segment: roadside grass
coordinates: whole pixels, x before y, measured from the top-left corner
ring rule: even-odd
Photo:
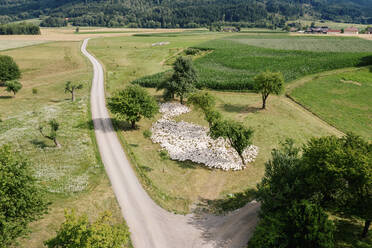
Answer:
[[[144,137],[143,132],[150,129],[153,122],[160,117],[160,113],[153,121],[144,119],[139,122],[139,128],[135,130],[128,130],[125,123],[116,124],[123,143],[131,159],[135,161],[134,166],[140,179],[153,199],[165,209],[180,213],[186,213],[195,208],[197,204],[207,200],[213,200],[223,198],[229,194],[240,192],[245,189],[254,189],[264,173],[264,164],[270,157],[271,150],[287,137],[295,139],[299,143],[304,143],[309,137],[333,134],[339,134],[334,129],[321,122],[316,118],[283,97],[269,97],[268,110],[262,111],[259,108],[261,104],[261,99],[259,95],[251,93],[211,92],[218,98],[218,108],[225,116],[243,121],[255,129],[253,143],[260,147],[259,156],[255,162],[242,171],[234,172],[230,171],[212,170],[190,162],[179,162],[161,158],[159,145],[155,144],[148,138]],[[91,41],[88,49],[102,61],[106,68],[107,86],[106,84],[107,96],[120,89],[136,78],[168,69],[170,67],[161,63],[161,62],[181,50],[207,40],[225,36],[227,34],[207,35],[201,35],[169,37],[140,36],[96,39]],[[207,126],[201,113],[197,111],[192,112],[181,116],[177,119]],[[151,47],[152,43],[167,41],[171,43],[166,46]],[[161,93],[149,88],[150,93],[160,99]]]
[[[123,222],[116,200],[102,166],[95,146],[94,135],[90,125],[89,96],[91,73],[91,66],[80,53],[80,42],[56,42],[5,51],[0,53],[12,56],[19,65],[23,74],[21,81],[23,88],[14,98],[0,87],[0,111],[2,122],[0,122],[0,145],[11,144],[13,148],[21,151],[28,160],[32,163],[35,174],[40,183],[45,186],[48,192],[48,198],[52,203],[48,214],[42,219],[31,224],[31,233],[29,237],[19,240],[19,247],[43,247],[43,241],[53,236],[63,220],[63,208],[77,208],[78,213],[87,211],[90,217],[95,218],[99,212],[110,209],[118,222]],[[51,141],[43,138],[38,131],[38,126],[54,118],[61,124],[58,139],[62,146],[60,149],[55,148]],[[64,94],[64,85],[67,80],[83,82],[84,88],[77,92],[77,100],[73,104],[70,100],[70,95]],[[33,94],[32,89],[37,89],[37,94]]]
[[[0,51],[5,50],[18,48],[35,45],[45,43],[45,41],[41,41],[23,40],[0,40]]]
[[[367,65],[372,63],[372,52],[344,52],[342,47],[358,47],[359,51],[365,51],[370,43],[372,42],[355,38],[299,38],[294,36],[284,35],[263,34],[249,35],[236,34],[232,36],[225,36],[220,39],[215,39],[199,44],[193,47],[214,51],[202,57],[195,60],[195,67],[199,74],[199,81],[196,87],[218,90],[233,90],[237,91],[252,90],[254,86],[253,78],[257,73],[268,70],[282,72],[286,81],[289,82],[304,76],[325,71],[348,67]],[[243,44],[245,42],[249,42],[253,40],[255,45],[259,44],[268,46],[277,42],[288,49],[289,48],[298,49],[302,41],[308,39],[316,39],[315,45],[307,41],[308,47],[306,49],[320,50],[324,49],[328,50],[322,52],[308,51],[284,50],[265,48]],[[143,79],[140,78],[134,82],[147,87],[152,87],[165,76],[162,72],[161,74],[149,76]],[[328,45],[323,48],[323,43]],[[333,42],[337,45],[332,47]],[[152,81],[152,85],[147,83]]]
[[[372,88],[372,75],[371,68],[363,68],[349,72],[338,73],[333,75],[321,76],[297,87],[292,90],[289,95],[312,112],[321,118],[344,132],[353,132],[364,137],[366,140],[372,140],[372,108],[371,104]]]

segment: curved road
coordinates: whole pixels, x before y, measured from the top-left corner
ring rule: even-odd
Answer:
[[[224,216],[200,215],[190,214],[185,216],[169,213],[155,204],[142,187],[129,163],[115,132],[106,107],[104,85],[104,73],[101,65],[86,49],[89,39],[85,39],[81,48],[82,53],[91,61],[94,71],[91,92],[91,109],[96,138],[102,160],[124,217],[130,229],[132,241],[136,248],[231,248],[245,247],[248,240],[256,224],[259,204],[255,202],[250,203],[243,208]]]

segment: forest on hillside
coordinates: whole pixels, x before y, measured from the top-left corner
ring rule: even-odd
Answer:
[[[155,27],[170,28],[179,27],[183,28],[205,26],[220,22],[228,22],[241,23],[246,26],[267,27],[271,28],[282,27],[287,19],[310,18],[346,22],[372,24],[372,1],[368,0],[66,0],[62,1],[56,0],[0,0],[0,23],[5,23],[13,21],[50,16],[54,18],[61,18],[48,23],[60,23],[67,18],[74,26],[101,26],[114,27],[118,26],[141,27]]]

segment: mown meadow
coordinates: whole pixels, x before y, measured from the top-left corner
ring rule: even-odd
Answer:
[[[372,91],[372,68],[363,68],[358,70],[326,76],[320,76],[313,80],[294,88],[289,94],[297,101],[314,113],[331,124],[344,132],[353,132],[364,137],[366,140],[372,140],[372,107],[371,103]]]
[[[123,218],[96,150],[94,135],[90,122],[89,99],[90,82],[92,73],[91,66],[80,53],[80,42],[55,42],[21,48],[0,52],[1,55],[8,55],[14,58],[23,73],[20,82],[24,85],[16,97],[0,88],[0,145],[11,145],[12,149],[20,151],[28,160],[31,164],[39,184],[43,185],[47,192],[48,200],[52,203],[48,214],[44,215],[42,219],[31,224],[31,232],[29,236],[19,240],[17,247],[38,248],[43,247],[43,241],[51,238],[64,220],[64,208],[75,208],[79,214],[85,211],[89,217],[94,218],[103,211],[110,210],[118,222],[123,222]],[[57,138],[62,147],[58,149],[54,145],[52,141],[42,137],[39,131],[39,125],[45,125],[50,119],[56,119],[60,125]],[[77,100],[72,104],[69,95],[64,93],[64,84],[69,80],[73,82],[79,82],[83,84],[83,89],[77,92]]]
[[[369,51],[372,42],[356,38],[336,38],[309,36],[298,38],[300,37],[279,34],[275,35],[255,34],[257,35],[236,35],[212,40],[199,44],[193,47],[205,50],[213,51],[202,57],[195,60],[195,66],[199,74],[198,88],[205,88],[219,90],[251,90],[254,88],[253,79],[256,74],[263,71],[279,71],[283,73],[284,77],[287,82],[291,81],[303,76],[336,69],[341,68],[367,65],[372,63],[372,55]],[[134,82],[146,87],[153,87],[164,77],[163,74],[145,77]]]

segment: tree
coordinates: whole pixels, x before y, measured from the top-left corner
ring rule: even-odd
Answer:
[[[15,62],[12,57],[4,55],[0,55],[0,85],[5,83],[7,81],[15,80],[20,79],[21,75],[21,74],[20,70],[18,66]]]
[[[279,95],[283,89],[284,80],[283,77],[282,73],[264,72],[259,74],[254,78],[255,86],[256,91],[262,95],[262,109],[266,109],[266,101],[268,97],[270,94],[274,94]]]
[[[111,111],[120,119],[124,119],[131,123],[131,127],[135,129],[135,124],[143,117],[147,118],[151,118],[159,111],[159,107],[155,99],[147,93],[147,91],[141,87],[137,85],[131,85],[120,91],[111,98],[109,100],[108,105]]]
[[[157,86],[157,91],[161,90],[165,90],[163,92],[163,98],[165,101],[174,100],[176,92],[177,86],[175,81],[171,80],[171,77],[169,77],[166,75],[164,79],[159,82]]]
[[[365,141],[360,137],[353,134],[348,134],[344,137],[338,138],[333,136],[311,139],[304,148],[303,154],[304,164],[306,168],[307,177],[305,179],[311,188],[311,192],[318,197],[320,204],[329,210],[351,216],[360,218],[365,220],[365,225],[361,236],[366,238],[372,218],[372,145]]]
[[[74,102],[75,100],[75,91],[83,88],[83,84],[71,83],[73,82],[69,81],[65,84],[65,93],[71,93],[71,101]]]
[[[169,96],[174,99],[174,95],[180,96],[180,101],[183,105],[183,99],[190,93],[195,89],[194,85],[197,80],[197,75],[195,70],[193,67],[191,59],[179,56],[176,60],[173,66],[173,73],[171,77],[167,80],[158,85],[158,89],[165,89],[165,96]]]
[[[21,236],[27,232],[27,227],[29,223],[38,219],[46,212],[48,204],[45,197],[45,191],[36,180],[33,176],[30,163],[19,153],[13,150],[8,146],[1,146],[0,149],[0,230],[0,247],[10,247],[14,239]]]
[[[303,184],[303,177],[305,176],[301,165],[301,158],[299,154],[300,150],[299,148],[295,147],[293,140],[289,139],[282,143],[279,149],[275,149],[271,152],[272,158],[265,163],[265,174],[261,181],[257,186],[257,198],[262,204],[262,210],[266,212],[272,212],[284,209],[289,208],[293,200],[301,200],[307,198],[306,189],[306,185]]]
[[[44,127],[42,126],[39,127],[39,131],[43,137],[47,138],[48,139],[52,140],[57,148],[60,148],[61,146],[57,139],[57,132],[59,129],[59,123],[54,119],[53,119],[48,122],[50,129],[49,135],[44,134],[43,129],[44,131]]]
[[[334,247],[333,236],[334,229],[333,224],[325,213],[312,193],[308,188],[308,183],[305,179],[307,175],[307,171],[304,167],[303,161],[300,155],[300,149],[295,146],[293,140],[287,139],[279,149],[272,150],[272,159],[265,164],[265,174],[262,180],[258,185],[257,200],[261,201],[260,221],[252,238],[249,243],[249,248],[270,247],[274,248],[279,247],[287,248],[298,247],[320,247],[329,248]]]
[[[18,91],[22,88],[22,84],[17,81],[10,81],[5,83],[6,89],[6,91],[11,92],[13,92],[14,96],[15,96]]]
[[[333,234],[335,229],[333,223],[329,220],[327,215],[322,208],[315,204],[305,200],[293,202],[291,207],[288,209],[282,209],[281,211],[265,213],[266,214],[261,213],[262,217],[256,229],[252,238],[249,242],[249,248],[260,248],[264,247],[269,248],[275,248],[280,247],[285,248],[311,248],[315,247],[320,248],[330,248],[334,247],[334,243]]]
[[[195,107],[201,109],[204,113],[214,109],[215,105],[215,98],[210,94],[207,92],[199,91],[190,95],[188,99],[188,104],[192,104]]]
[[[242,164],[246,165],[243,155],[244,150],[250,145],[252,144],[251,139],[253,135],[253,129],[245,127],[242,123],[232,120],[217,120],[220,118],[216,117],[216,113],[210,112],[208,117],[211,122],[210,125],[211,125],[210,130],[210,136],[215,139],[222,137],[228,140],[230,144],[235,150],[241,158]]]
[[[198,92],[193,94],[189,97],[188,102],[199,108],[204,112],[205,118],[208,121],[210,130],[209,135],[214,139],[218,139],[220,136],[228,140],[230,144],[236,151],[240,157],[244,166],[246,163],[243,156],[244,150],[251,144],[251,140],[253,133],[253,129],[245,127],[242,123],[231,120],[223,120],[222,116],[219,112],[214,109],[215,104],[215,100],[213,96],[206,92]]]
[[[96,221],[90,223],[87,215],[77,216],[76,215],[74,210],[69,211],[65,210],[65,222],[62,224],[55,237],[44,242],[45,245],[49,248],[57,248],[61,247],[70,248],[118,248],[129,247],[130,241],[128,228],[123,224],[111,224],[112,220],[111,213],[107,212],[102,213]]]

